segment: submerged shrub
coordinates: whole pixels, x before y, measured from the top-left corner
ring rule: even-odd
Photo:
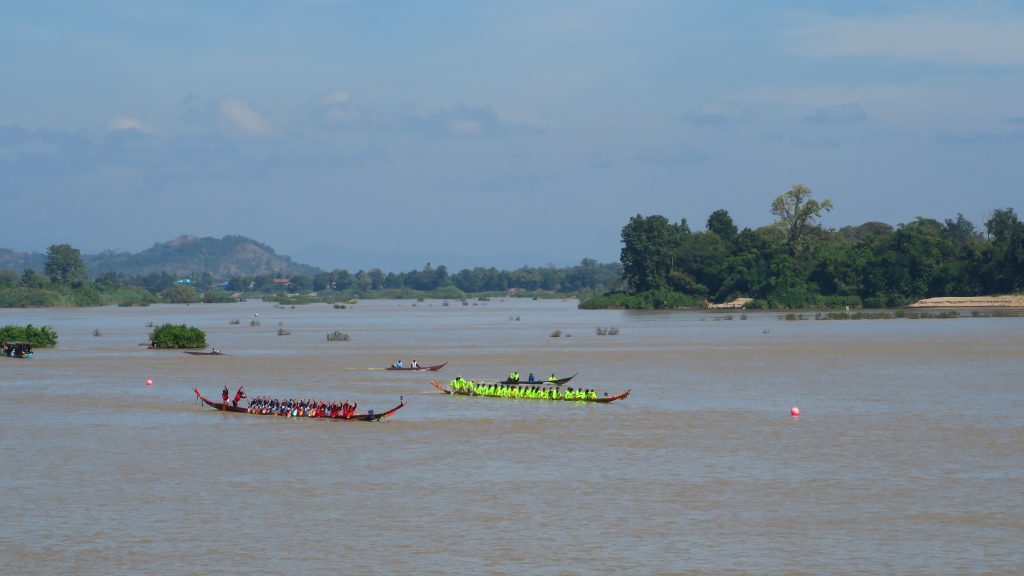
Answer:
[[[185,348],[189,349],[206,348],[207,344],[204,332],[198,328],[185,326],[184,324],[178,325],[167,323],[156,328],[150,335],[150,340],[157,348],[170,349],[180,349]]]
[[[39,348],[51,347],[56,346],[58,335],[50,326],[36,327],[29,324],[25,326],[8,325],[0,328],[0,341],[7,342],[30,342],[34,347]]]

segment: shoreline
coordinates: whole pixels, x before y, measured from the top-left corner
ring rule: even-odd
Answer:
[[[906,308],[1024,308],[1024,295],[1003,295],[997,296],[953,297],[938,297],[923,299],[906,306]]]

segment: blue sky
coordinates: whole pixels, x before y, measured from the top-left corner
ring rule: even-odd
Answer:
[[[249,236],[305,263],[327,268],[406,270],[443,264],[452,270],[475,266],[572,265],[584,258],[618,261],[621,228],[633,214],[661,214],[701,230],[711,212],[724,207],[741,228],[767,225],[772,199],[799,182],[835,204],[823,223],[834,228],[874,220],[897,224],[920,216],[943,219],[962,214],[980,227],[993,209],[1021,206],[1024,147],[1024,2],[601,1],[417,2],[304,0],[195,2],[33,0],[0,4],[0,188],[4,202],[0,248],[40,252],[53,243],[68,243],[88,254],[110,249],[135,252],[184,234]]]

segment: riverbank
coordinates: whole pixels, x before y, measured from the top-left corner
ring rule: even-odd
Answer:
[[[1024,308],[1024,295],[1002,295],[997,296],[957,297],[939,297],[923,299],[907,306],[909,308],[991,308],[995,307],[1004,308]]]

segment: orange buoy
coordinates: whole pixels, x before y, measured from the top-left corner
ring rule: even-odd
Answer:
[[[146,385],[148,386],[152,386],[153,385],[153,381],[151,379],[147,379],[146,381]]]
[[[799,408],[795,406],[791,408],[790,414],[794,417],[799,416],[800,412]]]

